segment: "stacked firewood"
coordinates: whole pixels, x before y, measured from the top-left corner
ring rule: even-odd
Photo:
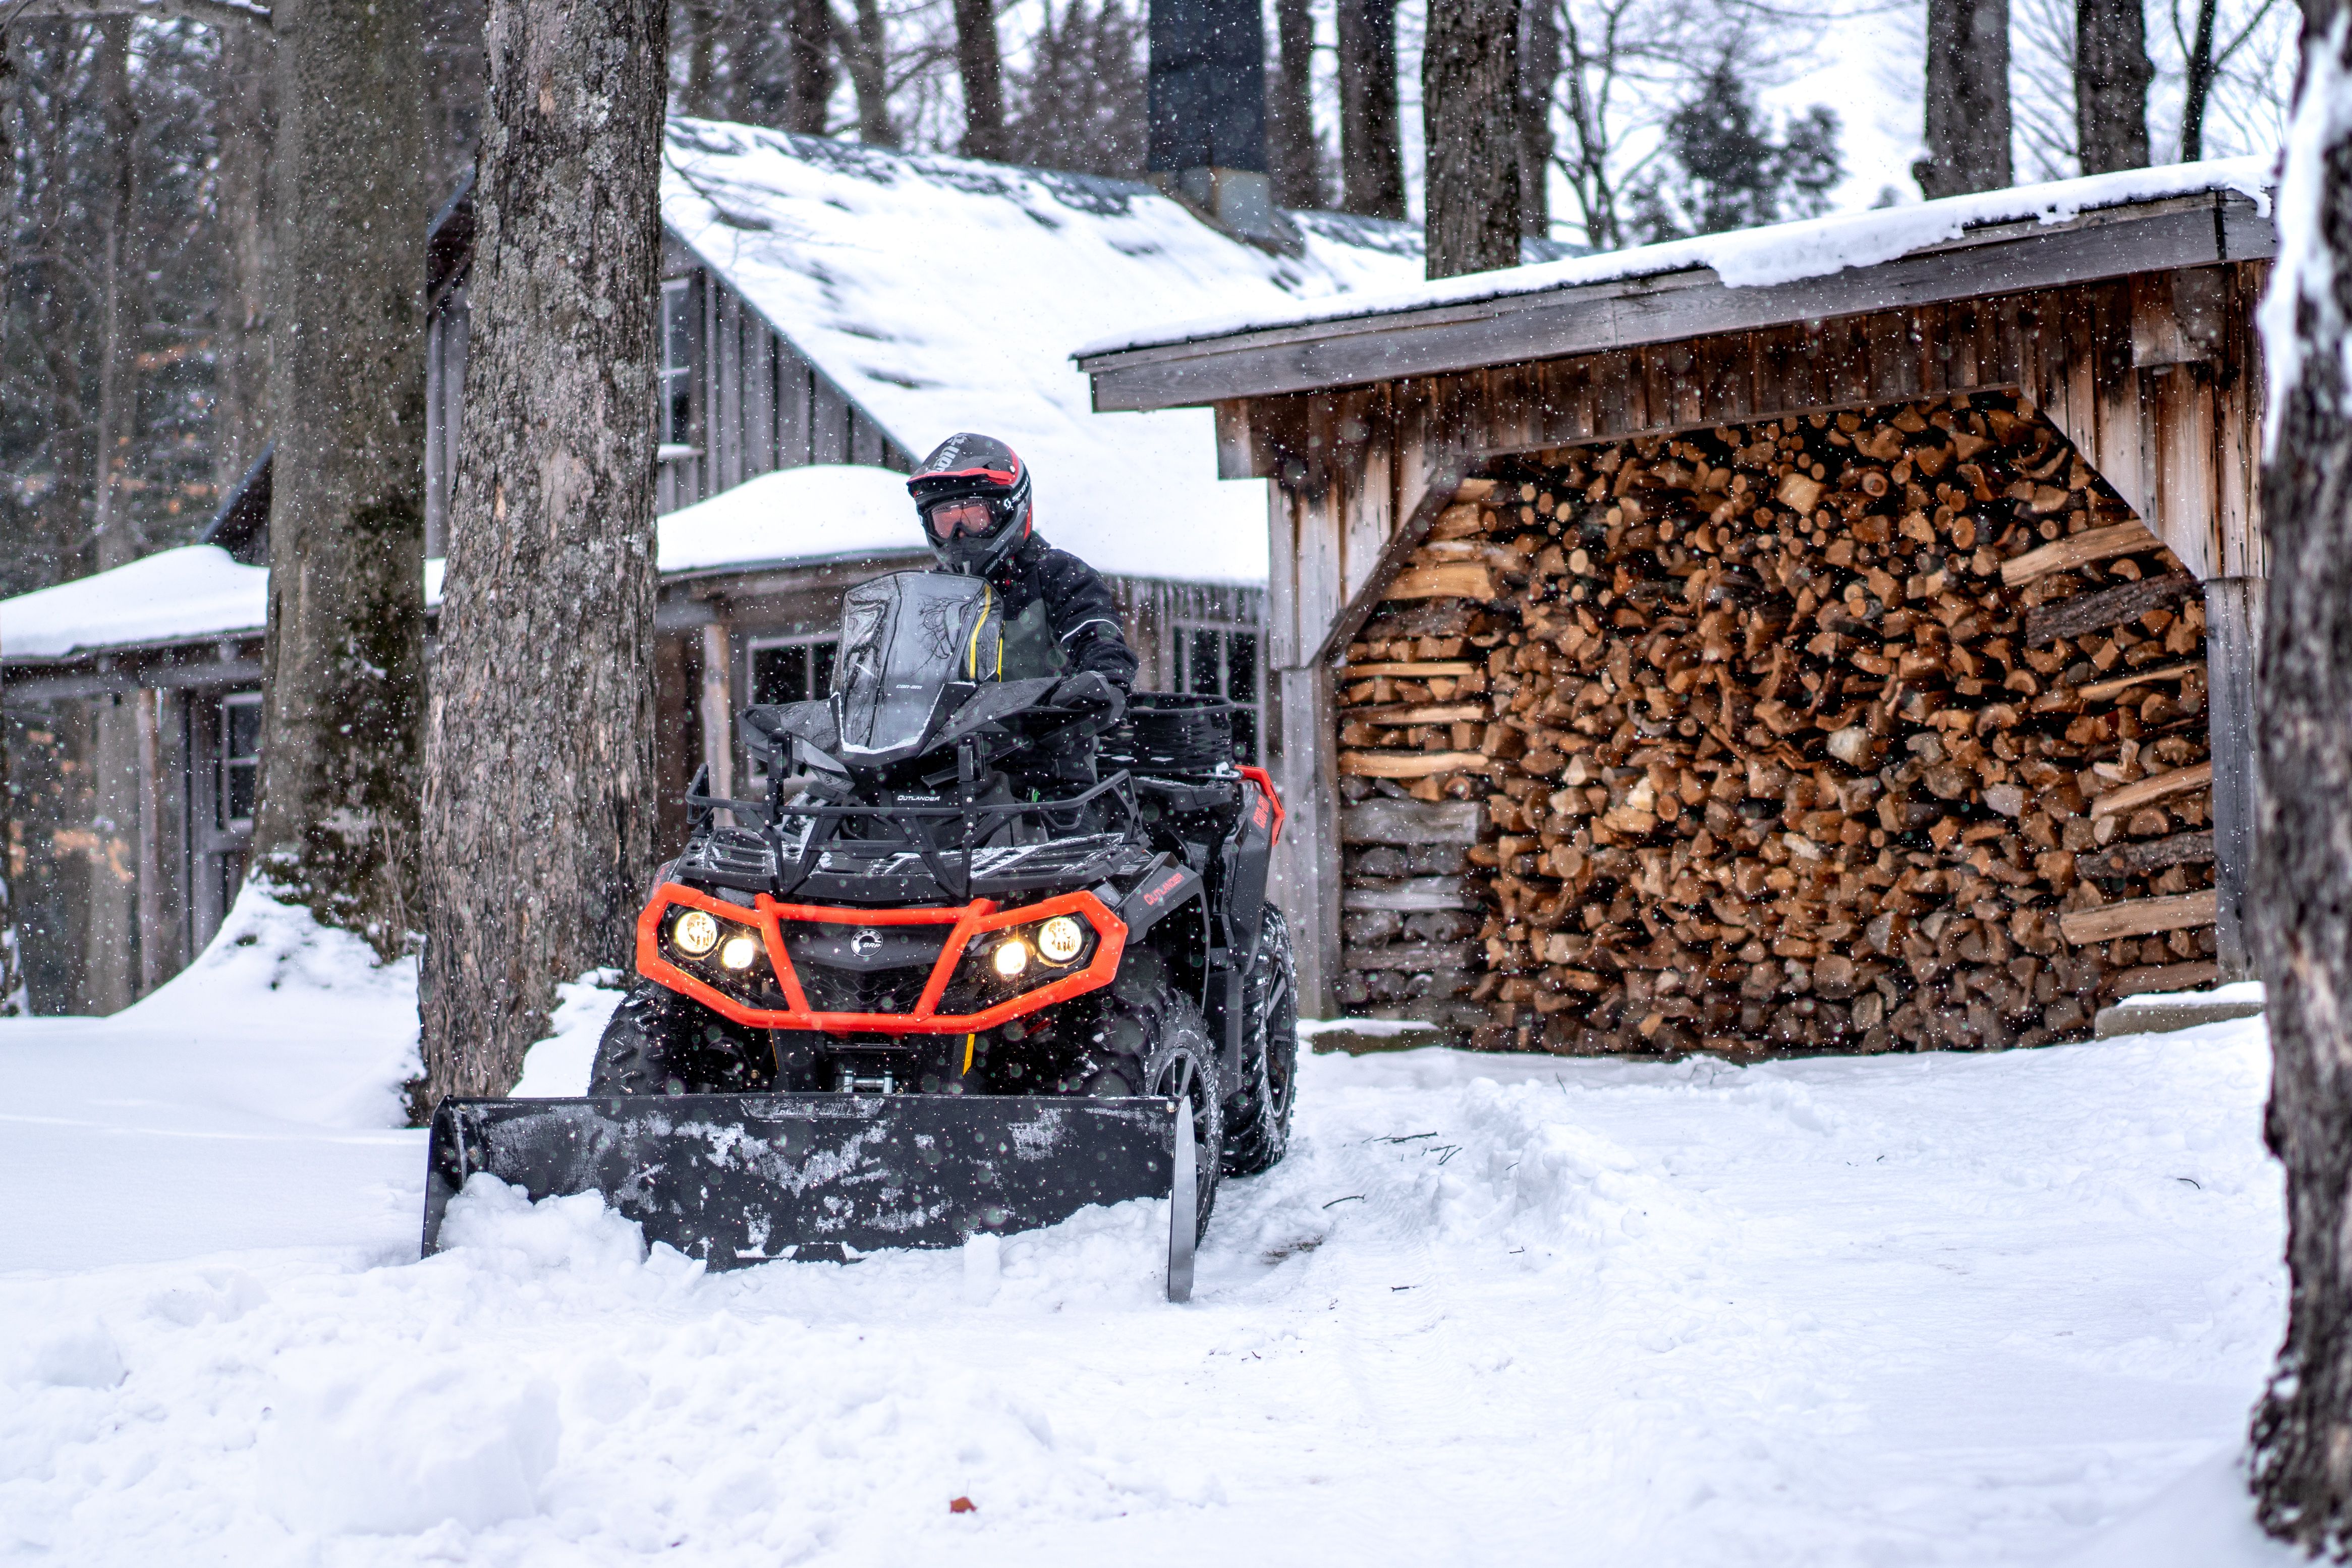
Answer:
[[[1478,1027],[1482,1043],[1580,1052],[1986,1047],[2083,1036],[2104,998],[2210,980],[2214,942],[2202,601],[2196,584],[2044,419],[2007,398],[1978,396],[1529,455],[1464,487],[1349,647],[1338,686],[1344,857],[1342,994],[1353,1010]]]

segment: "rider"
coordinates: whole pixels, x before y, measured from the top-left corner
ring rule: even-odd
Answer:
[[[1060,676],[1048,702],[1092,714],[1097,730],[1109,728],[1123,716],[1139,662],[1122,635],[1116,605],[1101,575],[1076,556],[1052,547],[1034,532],[1029,470],[1009,446],[988,436],[960,432],[940,444],[907,480],[930,548],[942,572],[982,578],[995,592],[988,615],[1002,658],[1001,677],[1007,679]],[[1059,747],[1047,770],[1063,778],[1090,783],[1094,773],[1091,744]]]

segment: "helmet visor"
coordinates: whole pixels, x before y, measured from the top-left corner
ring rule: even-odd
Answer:
[[[986,500],[979,498],[966,498],[940,501],[925,513],[928,525],[934,537],[945,542],[959,537],[985,538],[995,526],[995,512]]]

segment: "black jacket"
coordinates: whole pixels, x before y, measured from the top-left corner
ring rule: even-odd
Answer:
[[[1122,690],[1130,690],[1139,663],[1124,640],[1118,608],[1102,576],[1078,557],[1050,546],[1033,531],[1003,562],[989,580],[1003,598],[1002,613],[1008,629],[1007,653],[1021,668],[1007,667],[1006,676],[1096,671]]]

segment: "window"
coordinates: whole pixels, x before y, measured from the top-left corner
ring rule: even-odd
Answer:
[[[751,700],[754,704],[776,704],[822,698],[829,693],[837,644],[832,637],[754,641],[749,652]]]
[[[219,826],[224,829],[246,828],[251,826],[257,799],[262,712],[260,693],[241,693],[223,698],[220,708],[218,799]]]
[[[1260,761],[1260,717],[1263,706],[1259,634],[1254,627],[1180,626],[1176,629],[1176,688],[1185,692],[1224,697],[1234,704],[1234,730],[1236,761],[1246,764]]]
[[[691,278],[666,281],[663,286],[661,387],[663,397],[659,442],[665,447],[691,447],[694,443],[693,413],[694,350],[698,337],[696,313],[698,297]]]

